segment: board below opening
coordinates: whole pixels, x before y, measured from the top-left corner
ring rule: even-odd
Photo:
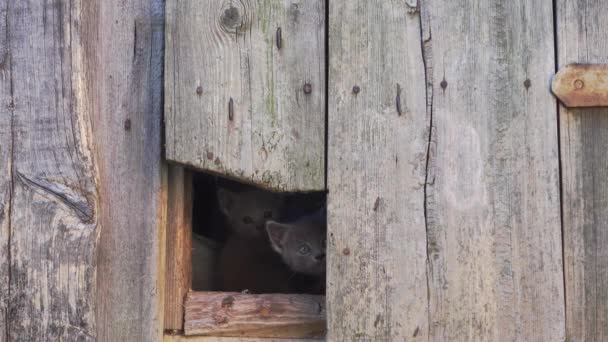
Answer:
[[[195,335],[204,336],[279,338],[323,338],[326,333],[326,313],[325,296],[300,294],[248,294],[229,292],[189,292],[185,302],[185,316],[184,335],[189,336]]]

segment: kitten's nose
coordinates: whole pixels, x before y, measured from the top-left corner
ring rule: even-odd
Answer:
[[[324,260],[326,255],[323,253],[324,254],[319,254],[315,256],[315,260],[320,261]]]

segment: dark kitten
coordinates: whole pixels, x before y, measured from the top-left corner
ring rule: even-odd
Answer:
[[[270,192],[253,189],[235,192],[226,188],[219,187],[217,195],[220,209],[225,216],[228,226],[232,233],[242,237],[264,237],[264,227],[267,220],[278,218],[281,208],[282,200],[280,195]]]
[[[272,250],[268,241],[264,236],[258,237],[245,237],[237,235],[232,235],[226,243],[220,255],[218,271],[219,270],[220,290],[225,291],[234,291],[238,292],[246,290],[252,293],[288,293],[292,292],[289,282],[294,273],[282,262],[280,257]]]
[[[326,266],[325,258],[326,254],[326,219],[325,210],[319,210],[315,214],[304,217],[292,223],[281,223],[274,221],[267,221],[266,228],[272,248],[280,255],[284,263],[292,270],[299,273],[312,276],[322,276],[325,274]]]

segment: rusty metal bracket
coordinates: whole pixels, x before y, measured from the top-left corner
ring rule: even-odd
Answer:
[[[567,107],[608,107],[608,64],[570,64],[561,68],[554,77],[552,83],[552,91],[557,98]]]

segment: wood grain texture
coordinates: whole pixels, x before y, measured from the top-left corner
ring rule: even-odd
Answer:
[[[9,245],[10,270],[2,266],[2,280],[8,273],[9,289],[2,285],[2,297],[8,294],[8,314],[4,318],[7,325],[6,339],[11,341],[66,340],[93,341],[95,334],[95,248],[99,230],[98,221],[98,197],[91,145],[91,102],[90,75],[87,71],[83,32],[79,25],[89,19],[80,1],[64,1],[46,2],[25,0],[21,1],[1,1],[4,43],[0,57],[0,77],[3,90],[10,90],[2,95],[2,110],[8,117],[2,115],[0,127],[2,158],[9,152],[11,160],[1,159],[0,203],[8,206],[9,213],[3,206],[0,231],[1,241],[6,241],[6,218],[10,218]],[[6,175],[13,177],[10,201],[6,203]],[[3,248],[0,260],[7,257]]]
[[[325,335],[326,325],[325,296],[301,295],[271,294],[255,295],[251,294],[210,292],[190,292],[187,297],[185,305],[185,324],[184,329],[185,335],[194,335],[246,337],[274,337],[297,338],[321,337]]]
[[[430,120],[426,107],[426,90],[419,15],[416,3],[411,1],[369,0],[337,0],[329,2],[329,44],[328,181],[328,341],[428,341],[428,316],[424,203],[424,188]]]
[[[476,1],[472,0],[442,1],[431,0],[422,2],[424,32],[430,38],[425,53],[427,69],[432,87],[432,113],[433,129],[427,188],[427,206],[430,300],[430,340],[441,341],[565,341],[565,323],[560,221],[560,204],[556,101],[549,91],[550,80],[554,72],[553,17],[551,1]]]
[[[279,338],[268,338],[246,337],[223,337],[201,336],[191,336],[175,335],[165,334],[163,342],[324,342],[326,339],[305,339],[297,338],[299,339]]]
[[[192,180],[191,173],[180,166],[172,165],[168,169],[167,180],[168,184],[166,236],[166,254],[165,287],[165,303],[164,330],[183,330],[184,314],[184,304],[186,296],[192,285]]]
[[[608,341],[608,255],[606,247],[608,243],[608,156],[606,152],[608,144],[608,109],[603,108],[587,109],[568,109],[560,107],[560,127],[564,234],[567,334],[568,341]],[[608,3],[601,0],[584,0],[568,1],[556,0],[558,66],[562,66],[571,63],[608,63],[606,32],[608,28]]]
[[[101,205],[100,220],[101,228],[97,260],[97,341],[160,341],[163,337],[163,249],[162,245],[166,211],[166,175],[161,161],[162,85],[163,56],[164,0],[106,0],[86,2],[90,8],[90,21],[81,24],[92,26],[87,39],[90,64],[88,72],[94,73],[94,83],[90,85],[95,91],[93,130],[99,174]]]
[[[166,155],[168,159],[277,190],[294,191],[324,190],[325,106],[325,0],[272,0],[250,1],[206,0],[167,0],[167,46],[165,94]]]
[[[7,326],[8,308],[9,280],[9,264],[10,253],[9,251],[11,195],[11,179],[12,131],[11,122],[13,114],[12,78],[8,32],[8,8],[6,0],[0,0],[0,342],[8,342]]]

